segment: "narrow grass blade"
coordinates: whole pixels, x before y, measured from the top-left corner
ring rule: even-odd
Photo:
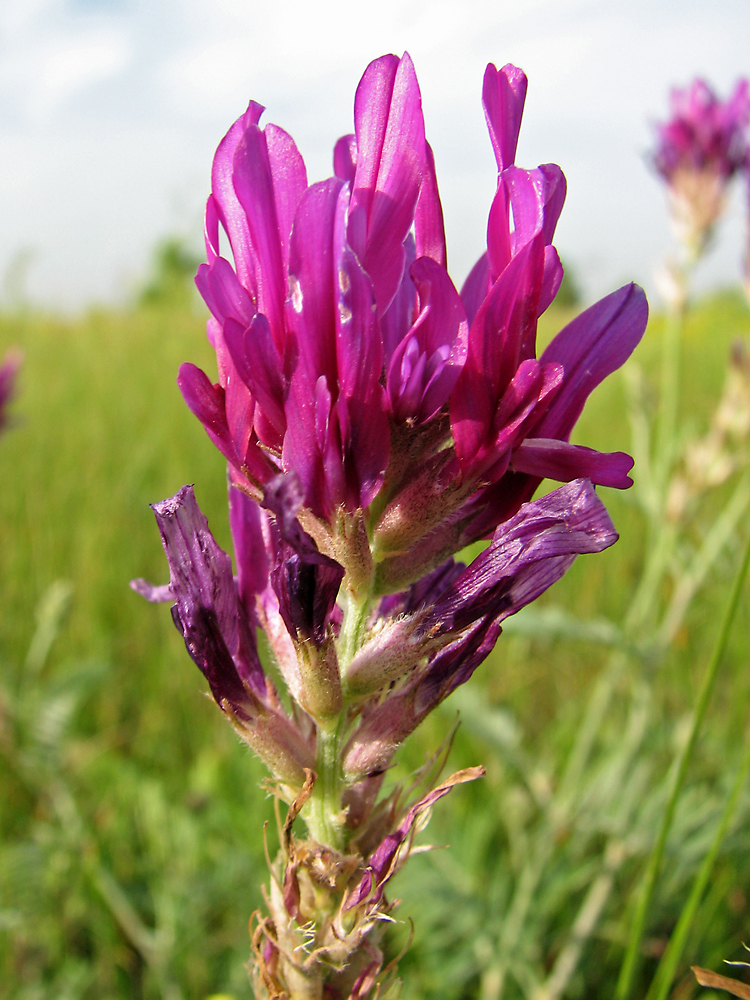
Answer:
[[[688,739],[681,753],[675,781],[665,808],[656,841],[649,857],[642,889],[637,904],[628,939],[628,944],[616,989],[616,1000],[626,1000],[630,996],[632,984],[638,965],[646,918],[651,902],[660,870],[666,841],[694,747],[706,713],[721,660],[723,656],[731,627],[735,616],[750,561],[750,542],[749,538],[737,573],[716,644],[704,678],[695,709]]]
[[[721,846],[725,838],[743,788],[750,772],[750,733],[746,739],[744,752],[739,770],[723,811],[716,833],[693,884],[691,893],[660,962],[650,988],[646,996],[646,1000],[666,1000],[684,949],[686,941],[713,870]]]

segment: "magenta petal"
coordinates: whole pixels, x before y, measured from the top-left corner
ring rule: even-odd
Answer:
[[[215,252],[219,253],[218,234],[214,228],[214,210],[218,213],[220,219],[227,232],[232,249],[236,268],[241,283],[255,294],[257,260],[246,215],[237,197],[232,180],[234,158],[237,147],[245,131],[249,126],[257,124],[264,110],[261,105],[251,102],[246,112],[235,122],[221,141],[214,158],[211,178],[213,200],[207,208],[207,233],[215,244]]]
[[[299,362],[313,385],[320,375],[324,375],[330,384],[334,385],[337,377],[335,327],[335,314],[334,231],[336,216],[345,208],[346,188],[342,181],[332,178],[308,187],[299,204],[292,234],[289,269],[290,296],[286,308],[287,324],[296,333],[299,353]]]
[[[554,299],[561,285],[564,273],[563,267],[556,249],[550,245],[546,245],[544,253],[544,268],[539,305],[539,315],[543,314]]]
[[[537,236],[513,258],[496,282],[479,310],[470,330],[467,359],[450,401],[451,424],[457,457],[464,468],[470,464],[486,440],[493,423],[499,399],[514,376],[521,358],[533,356],[537,314],[544,262],[544,249],[541,236]]]
[[[245,213],[258,265],[256,273],[258,308],[267,317],[279,348],[283,345],[283,306],[286,290],[285,286],[281,234],[276,210],[274,184],[266,135],[258,126],[253,124],[246,129],[236,147],[232,178],[237,197]],[[280,138],[276,150],[277,157],[283,156]],[[284,207],[288,209],[294,195],[288,192],[288,204]],[[290,177],[294,176],[295,166],[290,167]]]
[[[543,229],[545,244],[550,245],[554,236],[555,230],[565,201],[567,190],[567,183],[563,172],[557,164],[543,164],[537,169],[545,176],[544,216]]]
[[[648,307],[644,291],[636,285],[630,284],[604,298],[577,317],[556,336],[544,352],[540,361],[561,363],[566,371],[563,388],[544,420],[535,431],[535,436],[567,440],[591,391],[605,378],[625,362],[641,339],[648,319]]]
[[[255,618],[255,598],[265,590],[268,584],[273,553],[269,551],[267,517],[259,505],[235,486],[229,485],[229,519],[234,549],[239,594],[245,609],[251,620]]]
[[[224,338],[238,374],[253,396],[257,405],[261,407],[280,443],[286,428],[284,409],[285,388],[283,378],[283,367],[266,317],[257,313],[248,326],[244,326],[232,319],[227,319],[224,325]]]
[[[335,145],[333,157],[334,175],[339,179],[351,183],[355,178],[357,159],[357,150],[355,136],[351,133],[340,138]]]
[[[394,56],[385,56],[371,63],[360,82],[355,99],[355,127],[358,155],[348,225],[348,241],[372,280],[379,314],[383,314],[394,297],[402,277],[404,256],[403,243],[411,227],[425,167],[425,141],[420,92],[410,57],[406,53],[400,61]]]
[[[429,257],[417,259],[410,271],[418,292],[420,313],[412,328],[393,354],[388,373],[387,388],[394,417],[400,421],[412,418],[422,423],[434,417],[447,402],[459,377],[466,358],[468,335],[468,325],[461,300],[446,271]],[[407,352],[415,350],[422,361],[418,383],[410,384],[412,398],[407,397],[406,388],[414,379],[413,361],[409,361],[407,370]]]
[[[416,252],[414,237],[409,233],[404,245],[405,255],[404,268],[399,288],[391,304],[380,320],[380,324],[384,355],[384,364],[387,370],[394,350],[406,335],[415,318],[416,290],[411,276],[410,269],[415,260]]]
[[[438,189],[433,152],[429,144],[425,142],[425,170],[416,208],[415,217],[416,257],[430,257],[442,266],[447,268],[447,257],[443,213]]]
[[[466,313],[469,324],[471,326],[480,307],[489,293],[491,285],[491,279],[489,257],[488,253],[484,253],[472,268],[461,290],[461,297]]]
[[[626,489],[633,485],[633,481],[628,474],[634,465],[632,457],[622,452],[602,453],[583,446],[574,446],[567,442],[542,438],[529,438],[514,451],[511,462],[513,469],[541,479],[548,478],[564,482],[579,478],[587,478],[597,485]]]
[[[527,79],[524,72],[508,63],[499,72],[493,64],[488,64],[484,77],[482,96],[485,115],[499,171],[503,170],[514,163],[517,145],[527,88]]]
[[[282,272],[286,273],[289,257],[289,248],[292,226],[299,202],[307,187],[307,176],[304,162],[293,139],[284,130],[270,123],[264,130],[273,185],[274,198],[282,258]]]
[[[181,392],[189,409],[202,423],[208,435],[219,450],[235,466],[241,465],[227,423],[224,401],[225,397],[224,391],[219,385],[213,385],[203,371],[190,363],[185,363],[180,367],[177,381]]]
[[[200,293],[214,317],[222,324],[227,317],[231,317],[244,325],[249,324],[256,311],[255,304],[246,290],[240,283],[229,262],[217,255],[210,264],[200,264],[195,281]]]
[[[487,231],[487,242],[491,276],[493,283],[499,277],[511,259],[512,253],[512,241],[510,229],[508,188],[501,177],[489,213]]]

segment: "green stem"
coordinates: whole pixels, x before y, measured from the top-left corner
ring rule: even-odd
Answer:
[[[662,957],[645,1000],[666,1000],[684,949],[692,924],[710,878],[720,849],[725,838],[743,788],[750,772],[750,733],[746,742],[741,764],[725,806],[714,838],[693,884],[688,902],[682,910],[679,920]]]
[[[750,541],[749,537],[733,586],[720,631],[702,686],[695,708],[689,736],[680,756],[676,777],[665,808],[656,841],[649,857],[644,881],[629,934],[628,945],[617,985],[616,1000],[626,1000],[630,996],[633,979],[637,969],[646,918],[653,896],[662,861],[666,841],[694,747],[706,713],[721,660],[725,650],[729,634],[736,612],[750,561]]]
[[[663,335],[662,346],[660,401],[656,439],[655,471],[658,484],[663,491],[669,481],[678,413],[681,344],[684,316],[684,308],[676,307],[667,314]]]
[[[342,851],[345,847],[345,834],[341,799],[344,785],[340,758],[341,732],[344,713],[329,727],[319,724],[317,734],[317,776],[314,788],[308,804],[305,818],[311,837],[320,844]]]

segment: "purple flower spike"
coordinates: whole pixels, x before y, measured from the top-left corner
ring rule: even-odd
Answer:
[[[391,909],[384,890],[434,803],[475,771],[458,774],[408,808],[398,787],[381,797],[384,774],[401,742],[490,655],[507,617],[528,605],[564,574],[579,553],[601,552],[618,537],[593,486],[629,487],[632,458],[620,452],[601,453],[569,440],[591,390],[628,359],[645,329],[647,310],[642,290],[629,285],[594,305],[566,327],[537,358],[537,322],[555,298],[564,273],[553,240],[566,195],[566,178],[555,163],[525,170],[515,162],[528,81],[516,66],[487,66],[481,96],[499,174],[479,257],[459,294],[448,273],[444,222],[434,155],[426,140],[420,91],[410,57],[383,56],[367,66],[355,94],[353,131],[339,139],[333,151],[333,176],[310,184],[294,140],[276,124],[260,125],[263,107],[253,102],[225,135],[215,155],[205,217],[206,260],[195,279],[210,312],[206,333],[216,355],[217,381],[192,365],[182,365],[178,381],[186,402],[227,460],[236,573],[211,536],[189,488],[155,508],[170,567],[169,585],[133,584],[149,601],[173,601],[175,621],[225,714],[276,775],[279,795],[290,804],[265,916],[253,937],[260,993],[363,1000],[389,988],[373,932]],[[286,686],[288,715],[262,669],[254,629],[265,631],[263,651]],[[492,542],[468,567],[455,561],[456,553],[481,537]],[[567,483],[550,495],[531,501],[542,478]],[[732,115],[742,119],[747,94],[737,91]],[[306,838],[298,840],[296,822],[307,824]]]
[[[725,101],[719,99],[705,81],[697,78],[687,89],[673,89],[671,96],[671,120],[656,125],[657,145],[651,156],[652,165],[667,183],[673,222],[678,235],[691,258],[696,259],[707,246],[715,225],[724,210],[726,189],[735,174],[746,167],[750,150],[747,127],[750,120],[750,85],[746,79],[740,80],[730,98]]]
[[[686,89],[673,88],[670,99],[672,117],[668,122],[657,125],[657,147],[653,154],[653,163],[659,173],[669,182],[679,170],[701,171],[710,170],[728,178],[744,166],[748,151],[746,128],[750,119],[750,85],[746,79],[739,80],[733,93],[726,101],[721,101],[703,79],[697,79]]]

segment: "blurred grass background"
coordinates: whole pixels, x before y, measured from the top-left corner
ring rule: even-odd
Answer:
[[[191,482],[220,544],[229,547],[224,463],[180,398],[174,378],[183,359],[214,371],[201,313],[182,281],[188,266],[173,243],[164,245],[151,283],[130,310],[95,309],[70,319],[20,309],[0,316],[0,356],[13,344],[25,353],[11,427],[0,441],[0,995],[15,1000],[149,998],[200,1000],[218,992],[247,998],[248,923],[267,875],[260,829],[269,820],[269,850],[277,849],[273,810],[259,786],[264,770],[239,743],[214,706],[164,607],[149,606],[127,588],[135,575],[164,583],[167,569],[149,505]],[[402,963],[406,997],[448,1000],[555,996],[544,983],[567,939],[591,883],[604,873],[611,883],[597,926],[587,935],[563,996],[601,998],[613,995],[633,893],[663,800],[665,777],[716,633],[738,553],[725,552],[665,662],[629,669],[579,788],[571,823],[558,823],[548,807],[589,692],[608,654],[603,647],[580,641],[505,635],[466,691],[435,714],[402,752],[399,774],[417,765],[439,744],[460,706],[463,720],[448,766],[487,765],[488,777],[439,804],[428,840],[452,846],[413,860],[396,883],[400,918],[415,918],[414,945]],[[649,923],[641,995],[679,913],[730,786],[748,722],[748,606],[744,601],[669,845],[667,862]],[[602,490],[622,540],[602,556],[581,559],[544,600],[585,619],[603,616],[619,623],[643,560],[642,521],[628,494]],[[688,321],[683,353],[681,425],[702,433],[719,396],[733,339],[750,335],[750,316],[741,296],[730,291],[700,302]],[[745,793],[690,943],[686,962],[714,967],[736,954],[750,924],[750,798]],[[618,375],[593,395],[574,440],[605,450],[627,449],[629,436],[622,377]],[[660,321],[655,316],[634,359],[652,386],[657,385]],[[572,314],[552,308],[539,337],[546,342]],[[402,923],[389,932],[388,951],[395,957],[409,932]],[[528,882],[529,860],[537,851],[539,878]],[[690,997],[694,986],[684,977],[675,996]]]

